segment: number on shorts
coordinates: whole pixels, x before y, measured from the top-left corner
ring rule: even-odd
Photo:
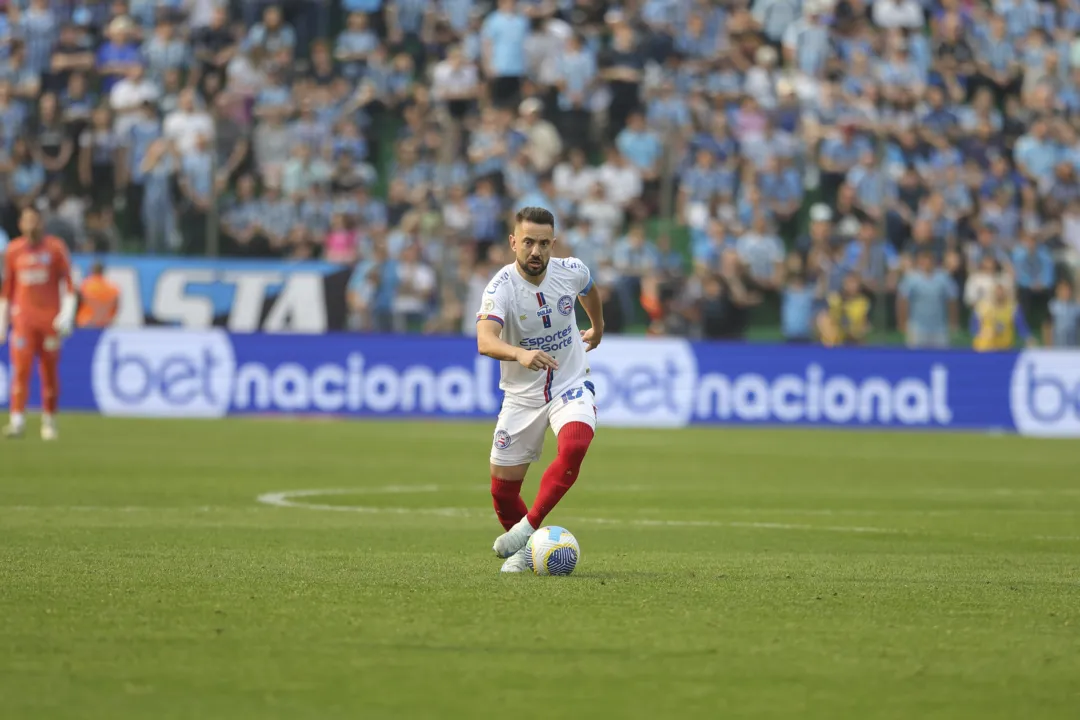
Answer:
[[[574,400],[580,399],[584,392],[583,388],[577,387],[579,388],[574,388],[567,391],[561,396],[564,404],[566,404]]]

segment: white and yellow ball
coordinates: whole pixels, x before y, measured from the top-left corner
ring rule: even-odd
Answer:
[[[535,531],[527,542],[526,549],[526,560],[529,568],[537,575],[565,576],[573,572],[581,556],[580,546],[576,538],[567,529],[556,526],[546,526]]]

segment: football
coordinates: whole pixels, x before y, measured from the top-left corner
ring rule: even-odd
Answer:
[[[527,542],[526,549],[526,558],[528,566],[536,575],[566,576],[572,573],[581,557],[579,542],[567,529],[556,526],[546,526],[535,531]]]

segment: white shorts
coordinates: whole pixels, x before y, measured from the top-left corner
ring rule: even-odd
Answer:
[[[565,425],[572,422],[584,422],[595,430],[597,417],[592,391],[583,386],[564,393],[547,404],[539,407],[522,406],[507,398],[504,402],[497,421],[490,458],[491,465],[507,467],[537,462],[541,457],[547,429],[549,425],[556,436]]]

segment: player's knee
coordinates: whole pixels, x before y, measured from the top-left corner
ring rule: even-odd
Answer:
[[[562,428],[558,436],[558,452],[566,461],[574,465],[580,465],[584,459],[594,435],[594,429],[585,422],[570,422]]]

